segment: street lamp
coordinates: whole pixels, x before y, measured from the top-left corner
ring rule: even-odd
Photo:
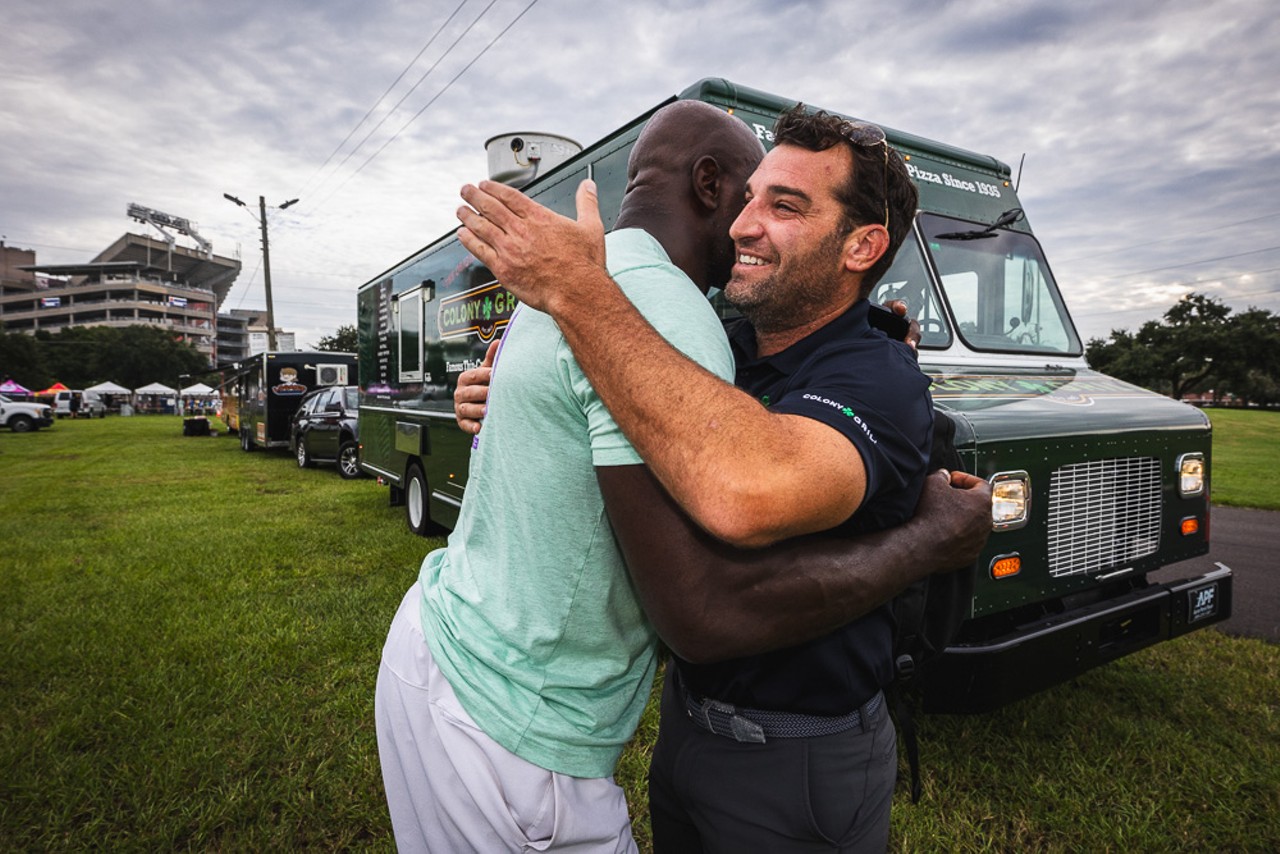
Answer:
[[[268,230],[265,200],[260,194],[259,201],[260,214],[257,218],[261,229],[263,260],[264,284],[266,301],[268,332],[268,350],[274,352],[276,348],[276,333],[272,298]],[[224,193],[223,197],[248,211],[248,206],[240,199],[228,193]],[[283,210],[297,203],[299,199],[295,198],[278,205],[277,209]]]

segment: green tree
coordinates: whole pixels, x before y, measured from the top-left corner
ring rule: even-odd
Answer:
[[[1220,374],[1220,384],[1214,388],[1216,397],[1228,391],[1244,403],[1271,404],[1280,403],[1280,317],[1269,311],[1252,307],[1233,316],[1227,345],[1230,354]]]
[[[53,378],[46,366],[43,352],[35,338],[25,333],[0,331],[0,381],[10,379],[34,391],[42,390],[52,384]]]
[[[1087,354],[1090,364],[1103,372],[1179,399],[1192,392],[1215,387],[1215,381],[1227,375],[1241,356],[1232,340],[1231,310],[1216,298],[1193,293],[1180,300],[1166,312],[1162,320],[1148,321],[1134,334],[1114,329],[1109,340],[1094,339],[1088,343]]]
[[[333,335],[322,337],[313,349],[323,351],[356,353],[358,345],[358,333],[355,325],[340,325]]]
[[[210,373],[208,359],[191,345],[175,338],[171,332],[156,326],[139,324],[123,327],[67,327],[54,334],[43,331],[37,332],[35,340],[43,354],[51,376],[71,388],[84,388],[109,379],[132,389],[158,380],[172,386],[181,375],[202,376]]]

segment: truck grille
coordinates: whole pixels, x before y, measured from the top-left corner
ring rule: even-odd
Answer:
[[[1159,459],[1147,457],[1098,460],[1066,466],[1051,475],[1048,504],[1049,526],[1049,570],[1052,577],[1091,573],[1117,567],[1156,552],[1159,546],[1161,507],[1161,489]]]

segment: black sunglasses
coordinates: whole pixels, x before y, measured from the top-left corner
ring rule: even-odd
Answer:
[[[841,124],[841,133],[843,137],[853,144],[865,148],[870,148],[880,144],[883,148],[884,154],[882,177],[883,181],[884,215],[884,225],[887,231],[889,224],[887,173],[888,147],[886,134],[882,128],[873,124],[861,122],[846,121]]]

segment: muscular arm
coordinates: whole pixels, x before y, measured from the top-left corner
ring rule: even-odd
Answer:
[[[520,299],[552,314],[586,375],[622,430],[665,488],[699,525],[716,537],[737,546],[758,547],[789,537],[830,528],[848,518],[862,501],[866,477],[863,462],[854,447],[834,429],[811,418],[772,413],[748,395],[696,365],[670,346],[631,304],[604,270],[603,230],[596,210],[593,184],[579,190],[579,222],[565,219],[509,188],[487,182],[480,188],[464,188],[464,198],[476,208],[459,210],[461,241]],[[817,480],[834,487],[812,490]]]
[[[709,662],[778,649],[824,635],[880,605],[922,576],[974,562],[990,531],[990,487],[983,480],[962,473],[929,475],[915,519],[894,529],[849,539],[818,535],[792,539],[766,549],[746,551],[726,545],[695,526],[644,466],[597,468],[597,475],[614,530],[646,613],[665,642],[681,657],[692,662]]]

